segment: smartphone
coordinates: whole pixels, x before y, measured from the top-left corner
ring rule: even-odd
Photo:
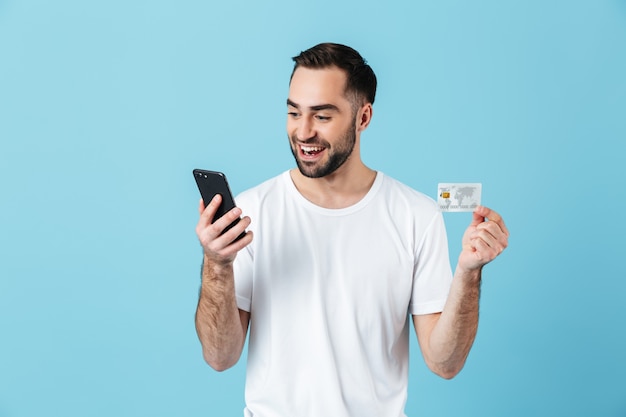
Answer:
[[[224,173],[199,169],[194,169],[193,174],[205,206],[206,207],[217,193],[222,196],[222,202],[215,215],[212,222],[214,222],[236,206]],[[227,231],[238,223],[241,219],[237,219],[226,227],[222,234]],[[234,241],[241,239],[246,233],[244,230]]]

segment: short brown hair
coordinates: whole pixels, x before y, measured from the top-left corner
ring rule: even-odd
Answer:
[[[291,78],[298,67],[314,69],[321,69],[335,66],[345,71],[347,76],[346,91],[347,94],[353,94],[359,103],[359,105],[365,102],[374,103],[377,84],[377,79],[372,69],[358,52],[352,48],[344,45],[333,43],[321,43],[307,50],[292,58],[295,63]]]

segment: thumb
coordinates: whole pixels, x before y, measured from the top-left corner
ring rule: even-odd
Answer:
[[[485,214],[482,212],[486,211],[484,207],[480,206],[477,206],[473,213],[472,223],[471,221],[470,227],[475,227],[484,222],[485,220]]]

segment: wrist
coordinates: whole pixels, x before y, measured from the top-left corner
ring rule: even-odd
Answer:
[[[464,282],[480,284],[482,275],[482,267],[474,268],[465,268],[459,264],[456,269],[456,273]]]
[[[222,279],[226,277],[232,276],[233,272],[233,265],[231,261],[219,262],[214,259],[210,257],[205,253],[203,257],[203,263],[202,267],[203,273],[203,277],[206,279]]]

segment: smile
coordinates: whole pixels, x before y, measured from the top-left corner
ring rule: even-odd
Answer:
[[[302,151],[305,155],[310,156],[315,155],[321,152],[325,149],[324,147],[312,146],[303,146],[301,145],[300,147]]]

